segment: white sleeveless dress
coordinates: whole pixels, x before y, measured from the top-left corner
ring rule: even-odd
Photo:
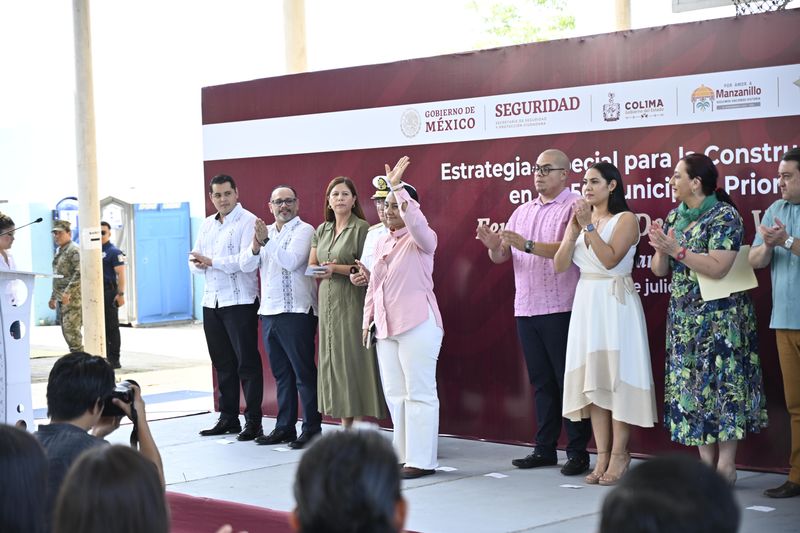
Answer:
[[[656,405],[646,325],[641,301],[630,277],[636,253],[636,245],[632,246],[620,263],[609,270],[602,265],[592,249],[586,245],[582,231],[575,246],[573,261],[580,269],[581,276],[576,289],[568,335],[563,405],[563,416],[573,421],[589,417],[591,403],[612,412],[612,419],[643,427],[652,427],[657,421]],[[623,213],[617,213],[602,229],[600,236],[605,243],[610,241],[614,228]]]

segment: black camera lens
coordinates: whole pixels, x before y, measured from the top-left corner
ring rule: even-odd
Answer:
[[[113,403],[113,399],[116,398],[127,404],[132,404],[134,399],[134,393],[132,385],[138,386],[138,383],[132,380],[125,380],[117,384],[112,392],[105,400],[103,412],[103,416],[125,416],[125,413],[117,405]]]

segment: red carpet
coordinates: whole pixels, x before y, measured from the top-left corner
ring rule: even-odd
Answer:
[[[273,510],[266,508],[203,497],[196,497],[167,491],[166,495],[171,515],[171,533],[215,533],[223,524],[232,524],[234,532],[246,531],[250,533],[291,533],[287,512]]]

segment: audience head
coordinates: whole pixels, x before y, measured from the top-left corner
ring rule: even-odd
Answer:
[[[63,422],[73,420],[82,416],[88,411],[94,410],[98,405],[102,407],[104,401],[111,394],[115,387],[115,378],[114,371],[104,358],[87,354],[83,352],[74,352],[61,357],[54,365],[49,375],[46,394],[47,398],[48,414],[54,422]]]
[[[679,162],[675,172],[683,165],[683,169],[690,180],[699,180],[699,188],[704,196],[708,196],[715,195],[718,200],[725,202],[735,207],[728,193],[723,188],[718,188],[717,183],[719,175],[717,168],[711,159],[706,155],[699,153],[692,153],[683,157]]]
[[[334,222],[337,213],[344,215],[350,211],[359,218],[366,219],[358,197],[355,185],[348,177],[340,176],[331,180],[327,187],[325,197],[324,217],[327,222]]]
[[[725,533],[735,533],[739,526],[740,512],[729,485],[720,475],[703,463],[687,456],[671,456],[652,459],[634,468],[622,478],[617,486],[603,502],[600,533],[702,533],[706,532]]]
[[[400,470],[397,457],[388,441],[376,431],[366,430],[347,430],[324,435],[305,452],[298,467],[294,488],[294,494],[297,505],[290,518],[293,528],[303,533],[394,533],[402,530],[405,517],[405,503],[400,492]]]
[[[54,533],[104,533],[111,530],[117,533],[169,533],[169,518],[165,495],[156,466],[136,450],[121,445],[95,447],[83,453],[70,469],[59,492],[54,515]]]
[[[595,164],[591,166],[586,175],[585,180],[588,179],[592,170],[597,171],[605,181],[610,190],[608,197],[608,209],[611,214],[616,214],[625,211],[630,211],[625,198],[625,191],[620,172],[617,167],[610,163],[603,161]]]
[[[0,531],[7,533],[40,533],[44,531],[45,495],[47,488],[48,463],[43,449],[34,436],[20,429],[0,423]]]

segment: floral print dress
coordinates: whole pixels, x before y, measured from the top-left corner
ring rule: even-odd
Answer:
[[[664,422],[672,440],[688,446],[697,446],[744,438],[747,432],[758,432],[767,425],[766,399],[763,391],[762,376],[758,349],[755,312],[748,292],[733,293],[730,297],[706,302],[701,298],[697,275],[681,262],[670,259],[672,283],[667,320],[667,331]],[[739,250],[744,237],[743,222],[737,211],[728,203],[718,202],[699,218],[695,224],[677,235],[679,244],[696,253],[704,254],[711,250]],[[665,232],[676,223],[677,212],[674,208],[665,220]]]

